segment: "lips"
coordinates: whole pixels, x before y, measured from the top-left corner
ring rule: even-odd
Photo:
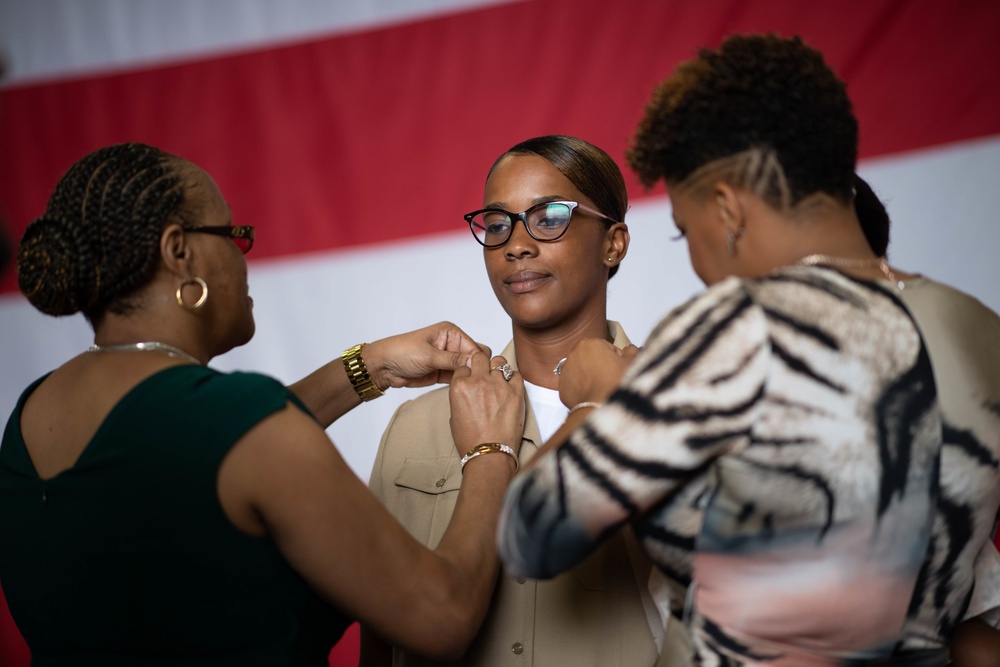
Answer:
[[[534,271],[518,271],[508,276],[504,279],[504,283],[511,292],[518,294],[529,292],[536,289],[549,279],[550,275]]]

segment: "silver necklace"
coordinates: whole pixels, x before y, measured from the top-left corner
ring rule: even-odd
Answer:
[[[837,266],[845,268],[878,268],[889,281],[895,283],[899,290],[903,290],[905,286],[904,281],[897,278],[890,268],[884,257],[869,259],[856,259],[837,257],[821,254],[811,254],[800,259],[795,263],[805,265],[822,265]]]
[[[202,366],[198,359],[178,348],[170,345],[154,341],[125,344],[107,345],[100,345],[94,344],[87,351],[92,353],[101,352],[132,351],[155,351],[164,353],[170,357],[186,360]]]

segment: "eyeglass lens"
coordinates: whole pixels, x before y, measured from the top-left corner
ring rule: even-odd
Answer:
[[[531,209],[517,216],[524,221],[529,234],[537,240],[545,241],[558,239],[564,234],[569,225],[572,215],[572,207],[563,203],[546,203]],[[476,214],[470,221],[472,229],[478,240],[486,246],[495,246],[504,244],[511,235],[516,218],[503,211],[497,210],[488,210]]]
[[[245,236],[239,237],[235,236],[231,236],[232,241],[243,254],[247,254],[253,246],[253,239]]]

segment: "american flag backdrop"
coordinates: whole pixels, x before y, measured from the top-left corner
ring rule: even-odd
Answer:
[[[0,85],[0,214],[4,233],[14,242],[43,207],[57,179],[78,157],[107,143],[148,142],[200,164],[217,180],[239,223],[257,226],[257,243],[248,257],[258,330],[254,341],[213,361],[216,368],[259,370],[291,383],[351,345],[448,319],[498,351],[509,339],[509,323],[488,285],[480,252],[461,215],[480,206],[486,171],[498,154],[524,138],[553,132],[575,135],[595,143],[620,161],[630,189],[632,246],[610,288],[609,314],[641,342],[661,316],[702,288],[690,268],[683,243],[671,243],[670,203],[661,188],[646,192],[625,166],[624,151],[654,86],[701,46],[714,46],[735,31],[798,34],[821,51],[847,84],[861,128],[859,171],[886,202],[893,221],[890,261],[902,269],[925,274],[958,287],[1000,312],[1000,39],[1000,2],[983,0],[523,0],[0,0],[0,45],[8,70]],[[26,384],[89,346],[93,337],[82,316],[52,320],[34,311],[17,291],[13,265],[0,272],[0,410],[6,418]],[[331,437],[357,474],[366,480],[381,433],[396,406],[418,390],[393,390],[385,398],[360,407],[329,429]],[[28,662],[10,620],[0,623],[0,664],[18,667]],[[356,653],[356,633],[350,633],[330,663],[351,664]]]

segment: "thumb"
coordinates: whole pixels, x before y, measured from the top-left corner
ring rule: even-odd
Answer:
[[[452,371],[464,366],[468,366],[473,353],[465,352],[441,350],[435,350],[431,353],[430,360],[430,365],[434,370],[445,371]]]

